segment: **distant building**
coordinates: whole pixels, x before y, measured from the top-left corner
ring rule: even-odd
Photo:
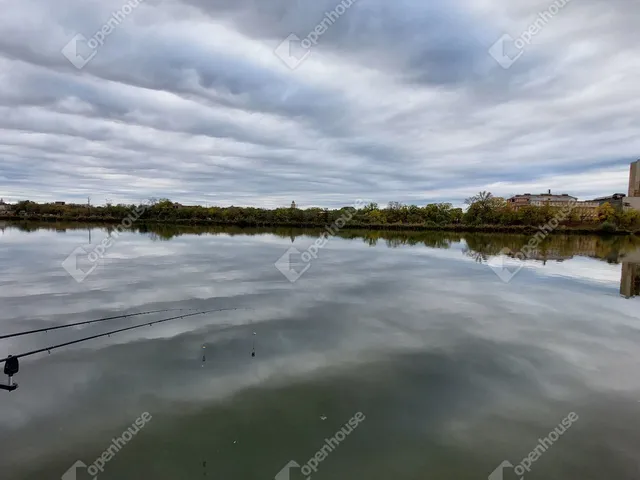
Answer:
[[[636,197],[628,197],[628,196],[624,198],[623,202],[623,207],[625,210],[628,209],[634,209],[638,211],[640,211],[640,196]]]
[[[0,212],[6,212],[10,210],[10,206],[4,202],[4,201],[1,197],[0,199]]]
[[[635,209],[640,211],[640,160],[631,163],[630,168],[629,183],[628,194],[620,193],[615,193],[609,196],[595,198],[591,202],[596,202],[601,206],[608,203],[617,210]]]
[[[292,201],[291,206],[292,209],[296,209],[297,207],[295,201]]]
[[[538,194],[533,194],[527,193],[520,195],[516,195],[508,199],[507,200],[507,205],[517,211],[520,208],[524,206],[536,206],[540,207],[544,206],[559,207],[567,205],[568,203],[577,201],[577,198],[566,194],[557,195],[551,193],[550,189],[548,193]]]
[[[597,202],[601,206],[606,203],[608,203],[613,207],[620,210],[623,208],[625,195],[624,193],[616,193],[610,196],[599,197],[592,200],[593,202]]]
[[[623,200],[623,209],[634,209],[640,212],[640,159],[630,164],[629,188],[628,195]]]
[[[578,216],[582,220],[588,220],[597,218],[600,205],[599,201],[578,201],[572,209],[572,213]]]
[[[560,195],[554,194],[549,189],[548,193],[538,194],[533,194],[527,193],[520,195],[515,195],[507,200],[507,205],[511,208],[517,211],[524,206],[529,206],[542,207],[547,206],[557,208],[565,207],[573,204],[571,211],[579,216],[583,220],[596,218],[600,204],[598,201],[577,201],[577,198],[569,195],[565,193]]]
[[[54,203],[54,204],[59,206],[63,206],[67,203],[63,201],[57,201],[55,202]]]
[[[640,159],[630,164],[630,173],[629,184],[628,197],[640,197]]]

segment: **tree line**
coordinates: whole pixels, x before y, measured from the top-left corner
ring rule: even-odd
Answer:
[[[177,204],[167,199],[153,199],[140,205],[112,204],[96,206],[74,204],[38,203],[30,201],[22,201],[13,206],[10,212],[0,212],[2,217],[40,220],[92,221],[119,222],[133,210],[145,207],[137,221],[184,224],[210,224],[248,226],[287,226],[310,227],[331,225],[340,218],[349,213],[349,228],[402,229],[447,229],[462,230],[470,228],[480,230],[524,231],[528,228],[536,228],[545,224],[558,215],[558,208],[547,206],[523,206],[516,211],[508,206],[506,201],[487,192],[482,192],[466,200],[467,209],[455,208],[449,203],[436,203],[420,206],[391,202],[384,208],[375,203],[369,203],[357,209],[345,207],[335,209],[317,208],[282,208],[270,209],[250,207],[189,206]],[[610,204],[605,204],[598,209],[597,216],[587,216],[578,209],[574,209],[560,222],[561,228],[573,228],[635,231],[640,230],[640,214],[636,211],[623,211],[615,209]]]

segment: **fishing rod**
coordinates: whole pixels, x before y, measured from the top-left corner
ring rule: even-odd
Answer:
[[[163,313],[175,311],[192,311],[196,309],[167,309],[163,310],[159,310],[142,312],[136,313],[102,318],[98,319],[57,326],[41,328],[28,331],[20,332],[11,334],[1,335],[0,340],[10,338],[54,330],[67,328],[112,320],[116,319],[120,319],[156,313]]]
[[[10,355],[5,358],[0,359],[0,363],[4,361],[4,372],[8,377],[8,384],[4,385],[0,384],[0,390],[12,391],[18,388],[18,384],[13,383],[12,377],[19,371],[19,359],[40,353],[47,352],[51,353],[51,351],[64,347],[90,340],[143,327],[161,323],[177,319],[181,319],[198,315],[202,315],[208,313],[243,309],[244,307],[230,308],[210,310],[181,315],[124,328],[113,330],[108,332],[87,337],[23,353],[14,356]]]

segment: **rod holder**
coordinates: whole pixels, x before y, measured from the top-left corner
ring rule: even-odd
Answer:
[[[18,389],[18,384],[13,382],[13,377],[19,370],[19,359],[10,355],[5,362],[4,372],[8,377],[8,381],[7,385],[0,384],[0,390],[12,391]]]

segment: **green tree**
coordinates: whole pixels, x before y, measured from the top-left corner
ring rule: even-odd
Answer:
[[[499,205],[499,201],[494,200],[494,196],[490,192],[482,191],[477,194],[466,199],[465,202],[469,206],[465,215],[465,221],[468,223],[493,223],[495,210]]]
[[[611,203],[606,202],[598,208],[597,214],[598,218],[601,222],[615,222],[616,218],[616,212],[614,208],[609,204]]]

